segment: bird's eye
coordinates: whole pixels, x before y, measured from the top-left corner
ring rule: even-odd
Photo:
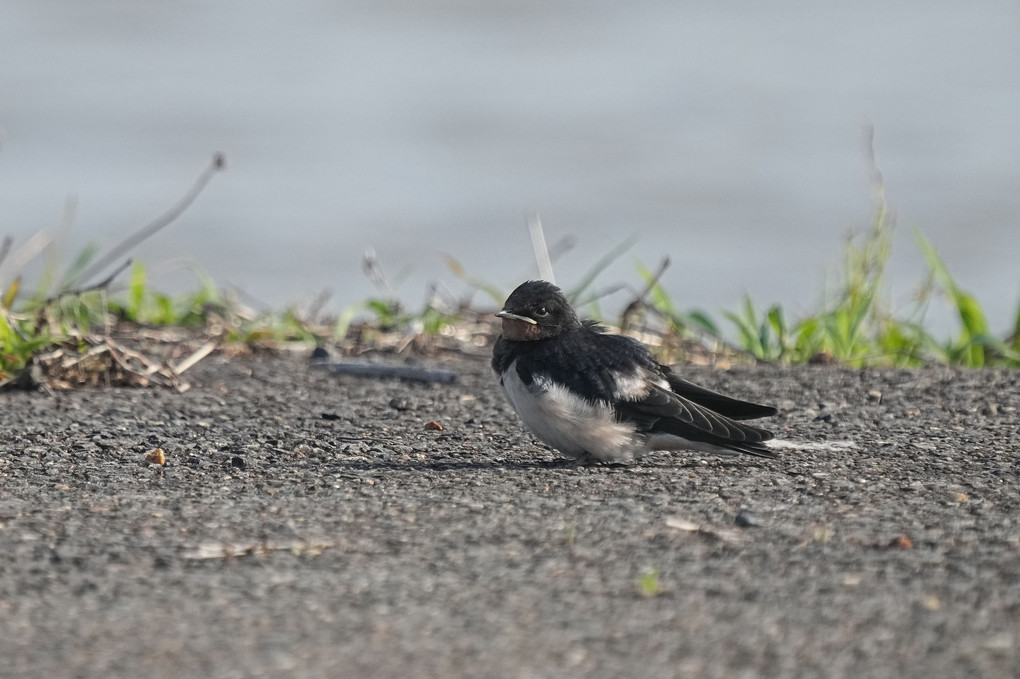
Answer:
[[[535,315],[539,317],[546,317],[548,314],[548,310],[544,305],[535,309]]]

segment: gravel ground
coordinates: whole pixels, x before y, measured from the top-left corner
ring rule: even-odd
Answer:
[[[806,446],[785,450],[780,460],[706,459],[696,454],[657,453],[630,467],[579,467],[566,464],[523,431],[480,357],[432,363],[462,373],[455,385],[425,385],[330,375],[294,357],[226,360],[212,357],[193,368],[191,391],[104,389],[58,393],[0,392],[0,675],[24,677],[501,677],[1016,676],[1020,660],[1020,371],[853,371],[828,367],[685,369],[691,380],[782,408],[772,424],[781,437]],[[163,449],[167,466],[146,464],[146,453]]]

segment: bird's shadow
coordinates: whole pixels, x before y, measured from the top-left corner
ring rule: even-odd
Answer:
[[[339,460],[331,462],[329,466],[354,471],[440,472],[461,471],[527,470],[597,469],[608,465],[582,465],[573,460],[527,460],[513,461],[500,459],[482,460],[434,460],[430,461],[408,460]],[[625,465],[612,465],[617,468]]]
[[[421,473],[432,472],[485,472],[499,470],[531,471],[536,470],[589,473],[618,473],[632,471],[660,469],[688,470],[705,468],[700,459],[679,459],[662,457],[657,459],[644,458],[630,463],[609,463],[580,461],[566,458],[509,460],[504,458],[461,460],[440,459],[434,460],[339,459],[331,461],[327,467],[350,472],[391,472]],[[712,466],[735,467],[739,468],[764,466],[749,460],[741,462],[721,460]]]

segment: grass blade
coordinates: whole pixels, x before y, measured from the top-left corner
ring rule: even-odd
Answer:
[[[21,280],[21,276],[17,276],[5,292],[0,303],[0,310],[5,309],[11,309],[20,288]]]
[[[619,258],[622,254],[632,247],[636,241],[636,236],[631,236],[615,246],[598,260],[581,278],[579,283],[567,294],[568,299],[572,302],[579,298],[599,275],[614,261]]]

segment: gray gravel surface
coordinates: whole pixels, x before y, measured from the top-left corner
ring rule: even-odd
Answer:
[[[328,375],[292,356],[263,359],[206,359],[188,374],[195,386],[183,395],[159,390],[101,389],[59,394],[0,392],[0,675],[16,677],[501,677],[1017,676],[1020,655],[1020,371],[853,371],[828,367],[684,369],[691,380],[782,408],[772,424],[782,438],[815,446],[785,450],[779,460],[705,458],[696,454],[657,453],[630,467],[580,467],[565,463],[527,434],[502,399],[483,358],[431,363],[462,373],[455,385],[425,385]],[[145,463],[146,452],[164,450],[166,467]]]

